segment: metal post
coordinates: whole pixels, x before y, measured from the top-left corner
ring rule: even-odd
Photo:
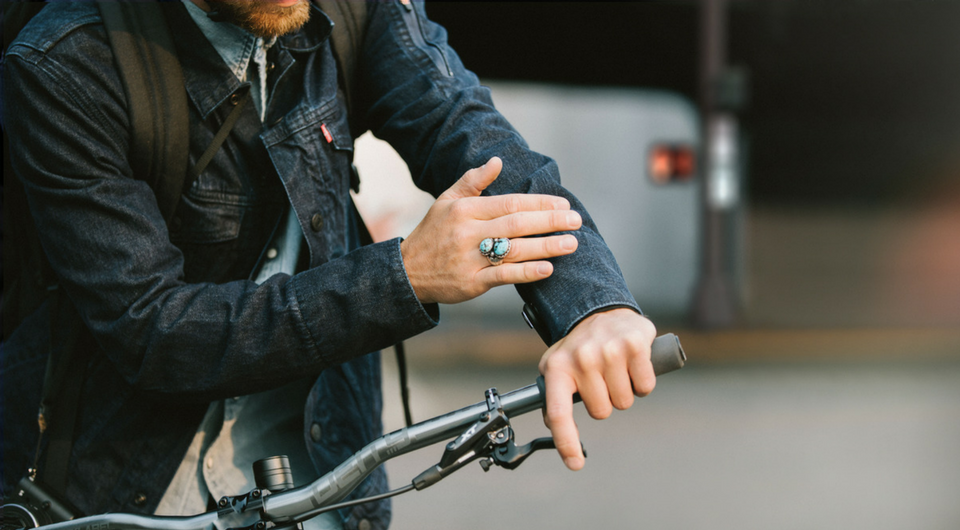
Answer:
[[[734,246],[729,240],[727,227],[731,223],[734,210],[739,202],[739,181],[738,124],[735,115],[720,95],[723,77],[727,72],[726,58],[727,36],[727,0],[701,0],[700,28],[701,32],[700,101],[702,120],[703,171],[704,183],[701,196],[703,231],[702,261],[701,275],[694,303],[693,318],[695,325],[706,328],[728,327],[736,322],[739,310],[729,254]]]

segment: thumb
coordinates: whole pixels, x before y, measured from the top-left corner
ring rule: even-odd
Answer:
[[[493,157],[487,163],[480,167],[469,170],[463,176],[441,195],[440,199],[456,199],[480,196],[481,192],[489,186],[499,175],[502,168],[502,161],[497,157]]]

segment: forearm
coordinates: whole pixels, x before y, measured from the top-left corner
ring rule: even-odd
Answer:
[[[566,198],[583,219],[583,227],[574,232],[579,241],[579,249],[573,255],[551,258],[556,267],[549,279],[518,286],[522,298],[541,310],[551,344],[563,336],[578,322],[599,309],[621,306],[639,310],[613,257],[582,204],[560,184],[559,170],[552,159],[532,151],[504,117],[496,111],[488,89],[479,85],[477,78],[463,67],[454,51],[447,46],[445,31],[425,19],[419,11],[423,7],[414,3],[420,27],[412,27],[410,14],[402,14],[401,6],[379,5],[373,15],[366,49],[367,63],[364,97],[370,107],[366,118],[376,135],[390,142],[406,161],[418,186],[437,196],[468,170],[481,165],[495,155],[503,161],[503,168],[495,182],[486,189],[485,195],[516,193],[548,194]],[[389,38],[420,30],[434,50],[413,45],[415,39]],[[439,49],[449,69],[440,68],[434,57]]]

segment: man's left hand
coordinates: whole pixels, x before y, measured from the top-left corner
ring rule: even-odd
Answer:
[[[654,389],[656,379],[650,359],[651,345],[656,336],[656,328],[650,320],[630,309],[618,308],[591,315],[575,326],[570,333],[547,350],[539,363],[540,372],[544,375],[547,390],[545,422],[552,432],[559,453],[568,469],[578,470],[584,466],[584,458],[580,443],[578,430],[573,418],[572,395],[578,391],[590,416],[596,419],[604,419],[612,413],[613,408],[624,410],[631,406],[635,396],[644,397]]]

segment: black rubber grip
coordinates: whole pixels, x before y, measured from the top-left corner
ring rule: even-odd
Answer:
[[[651,346],[651,360],[655,374],[658,376],[683,368],[687,358],[678,338],[675,334],[670,333],[658,337],[654,340]],[[544,377],[542,375],[537,378],[536,383],[544,400],[546,399],[546,393]],[[581,401],[579,393],[573,395],[573,402],[577,403]]]

